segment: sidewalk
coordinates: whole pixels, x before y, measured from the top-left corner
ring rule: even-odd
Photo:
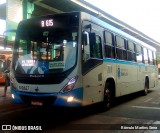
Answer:
[[[2,96],[4,93],[4,85],[0,85],[0,105],[5,103],[6,102],[7,102],[11,100],[11,96],[10,87],[8,87],[6,97],[2,97]]]
[[[6,114],[7,113],[11,113],[12,112],[21,110],[25,109],[29,109],[32,107],[30,106],[29,106],[21,104],[16,104],[12,103],[11,98],[10,86],[9,88],[8,86],[6,97],[2,97],[2,96],[4,93],[4,86],[0,85],[0,115],[4,115],[4,112]]]

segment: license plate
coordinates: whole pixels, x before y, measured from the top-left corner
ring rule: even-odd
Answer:
[[[26,91],[30,91],[30,86],[19,86],[19,90]]]
[[[43,104],[43,102],[41,101],[36,100],[32,100],[31,103],[33,105],[42,106]]]

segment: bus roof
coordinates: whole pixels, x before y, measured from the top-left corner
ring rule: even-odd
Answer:
[[[119,35],[124,37],[125,38],[130,39],[130,40],[143,46],[154,51],[156,51],[156,48],[155,48],[144,42],[125,32],[120,29],[117,28],[107,22],[103,21],[100,19],[87,13],[83,12],[82,14],[84,14],[84,18],[83,19],[91,21],[98,24],[98,25],[102,26],[111,31],[118,34]]]

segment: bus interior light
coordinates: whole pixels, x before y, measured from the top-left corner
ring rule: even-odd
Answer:
[[[74,76],[76,77],[71,78],[67,84],[63,89],[62,91],[64,92],[68,92],[68,91],[72,90],[77,80],[78,76]]]

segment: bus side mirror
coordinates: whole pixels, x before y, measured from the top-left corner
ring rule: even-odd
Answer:
[[[96,34],[94,33],[89,33],[89,37],[90,47],[90,56],[93,57],[94,57],[95,50],[96,38]]]
[[[95,45],[96,41],[96,34],[94,33],[89,33],[89,37],[90,45],[93,47]]]
[[[82,36],[82,43],[86,46],[88,44],[87,41],[87,34],[83,33]]]

